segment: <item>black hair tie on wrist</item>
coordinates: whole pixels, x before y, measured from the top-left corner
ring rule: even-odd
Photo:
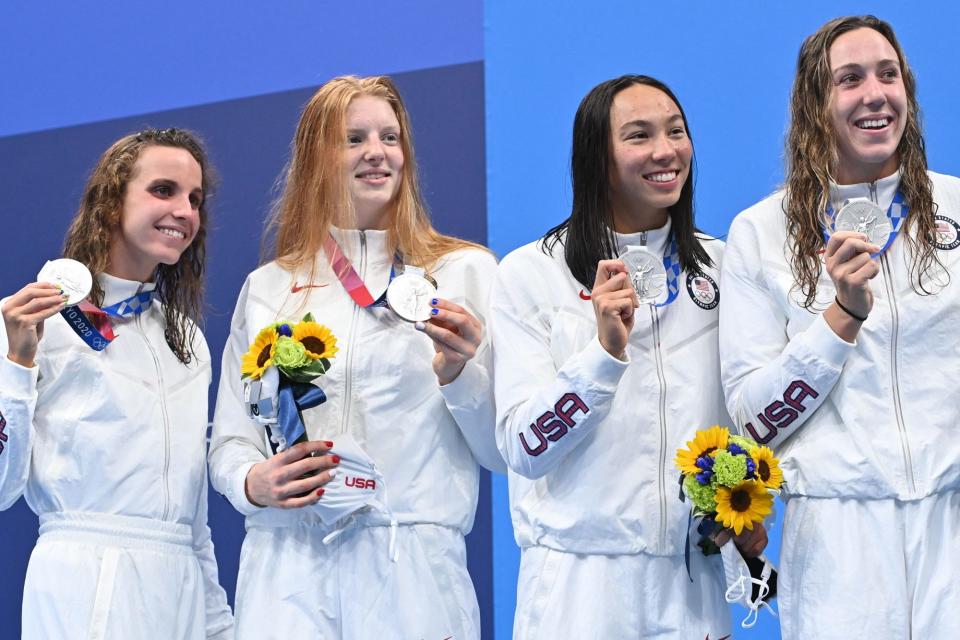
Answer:
[[[835,301],[839,308],[843,311],[848,315],[861,323],[866,321],[868,316],[860,316],[856,314],[842,304],[839,300],[838,296],[835,296]]]

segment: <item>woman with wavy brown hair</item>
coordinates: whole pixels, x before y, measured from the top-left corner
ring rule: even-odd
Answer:
[[[960,441],[952,435],[960,418],[960,375],[955,320],[960,310],[960,288],[955,279],[960,262],[960,180],[927,170],[914,77],[891,26],[870,15],[832,19],[804,42],[798,58],[787,152],[789,164],[785,188],[739,215],[731,227],[722,276],[726,299],[721,307],[721,362],[728,407],[736,422],[752,437],[779,449],[785,476],[786,513],[779,587],[783,638],[947,638],[957,631],[945,618],[960,606],[960,590],[952,576],[960,558]],[[871,585],[869,608],[861,600],[863,585]]]
[[[489,349],[482,333],[495,262],[490,253],[477,245],[438,233],[431,225],[419,189],[409,115],[392,80],[382,77],[335,77],[320,88],[304,108],[294,139],[283,190],[268,228],[275,245],[275,258],[249,275],[239,297],[225,353],[210,455],[212,482],[247,519],[237,591],[238,638],[316,637],[364,640],[370,638],[479,638],[478,602],[466,567],[464,536],[471,528],[477,502],[480,462],[494,470],[504,466],[495,445]],[[316,382],[327,400],[301,412],[306,436],[300,443],[270,443],[263,425],[245,413],[247,389],[241,380],[242,356],[266,326],[302,318],[307,312],[334,334],[337,351],[328,371]],[[410,278],[435,293],[407,306],[391,297],[395,285]],[[357,466],[347,466],[347,449],[374,475],[357,481]],[[368,498],[356,499],[358,486],[367,491]],[[344,501],[361,500],[346,510],[339,507]]]
[[[28,567],[23,602],[23,638],[232,638],[232,618],[218,576],[207,520],[206,433],[210,362],[205,340],[196,327],[202,305],[204,246],[212,169],[199,140],[187,130],[147,130],[121,138],[103,154],[87,183],[80,206],[67,235],[63,256],[76,262],[57,261],[33,282],[3,301],[0,346],[8,352],[0,365],[0,508],[7,508],[23,495],[40,520],[40,536]]]

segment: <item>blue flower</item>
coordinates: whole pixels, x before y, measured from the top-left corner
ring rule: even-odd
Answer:
[[[284,323],[279,326],[277,330],[280,335],[288,337],[292,337],[293,333],[291,328],[288,324]]]
[[[756,469],[756,463],[749,455],[746,459],[746,464],[747,470],[746,479],[755,479]]]
[[[714,459],[708,455],[699,457],[696,461],[696,466],[705,471],[712,471],[714,463]]]
[[[710,484],[713,475],[712,471],[707,470],[697,474],[695,476],[698,483],[704,486]]]
[[[736,444],[730,443],[727,447],[727,451],[733,455],[746,455],[748,452]]]

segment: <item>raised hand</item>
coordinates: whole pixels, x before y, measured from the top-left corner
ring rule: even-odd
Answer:
[[[36,282],[27,285],[8,299],[2,306],[2,312],[8,343],[8,359],[25,367],[33,367],[39,343],[42,338],[44,321],[64,308],[68,297],[52,284],[43,282]]]

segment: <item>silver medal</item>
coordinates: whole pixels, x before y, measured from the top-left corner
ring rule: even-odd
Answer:
[[[662,298],[666,287],[666,271],[664,267],[662,258],[655,255],[644,247],[631,245],[619,256],[628,270],[628,276],[641,304],[652,304]]]
[[[36,277],[38,282],[48,282],[57,286],[68,296],[67,306],[76,305],[88,296],[92,288],[92,277],[90,272],[84,264],[72,259],[64,258],[46,262]]]
[[[844,204],[837,213],[834,220],[834,231],[851,231],[867,235],[869,242],[882,248],[886,243],[893,228],[884,210],[874,203],[865,199],[853,199]]]
[[[437,296],[437,286],[425,276],[423,269],[405,265],[403,273],[395,277],[390,283],[386,292],[386,299],[389,307],[401,318],[409,322],[426,321],[431,317],[431,300]]]

